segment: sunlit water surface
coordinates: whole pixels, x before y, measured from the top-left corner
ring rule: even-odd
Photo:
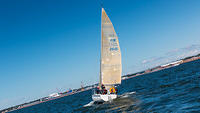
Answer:
[[[86,112],[129,112],[158,112],[162,113],[171,112],[200,112],[200,60],[191,62],[187,63],[174,67],[156,72],[139,76],[126,80],[122,81],[122,83],[119,87],[119,98],[111,102],[106,102],[102,104],[94,104],[91,98],[92,91],[90,90],[79,93],[43,103],[32,106],[14,111],[12,113],[55,113]]]

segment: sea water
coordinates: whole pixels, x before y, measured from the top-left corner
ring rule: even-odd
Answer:
[[[200,112],[200,60],[191,62],[187,63],[174,67],[152,73],[147,74],[128,79],[122,81],[122,83],[119,87],[119,97],[115,100],[110,102],[106,102],[102,104],[95,104],[92,100],[91,96],[92,90],[85,91],[72,95],[60,98],[32,106],[17,110],[11,113],[62,113],[81,112],[79,113],[86,112],[94,112],[94,113],[98,112],[102,113],[103,112],[158,112],[163,113],[170,112]]]

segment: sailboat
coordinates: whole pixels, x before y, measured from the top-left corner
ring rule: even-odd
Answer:
[[[120,84],[121,84],[121,74],[122,70],[121,57],[121,52],[120,50],[118,38],[113,26],[113,25],[105,11],[103,7],[102,9],[101,22],[101,49],[100,68],[100,81],[97,87],[99,88],[95,90],[93,96],[92,94],[92,99],[95,101],[110,101],[117,98],[117,91],[116,86]]]

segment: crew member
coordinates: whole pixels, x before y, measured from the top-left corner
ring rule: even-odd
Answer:
[[[103,94],[107,94],[107,91],[104,85],[102,83],[101,88],[102,95]]]
[[[103,91],[103,94],[107,94],[107,90],[105,88]]]
[[[97,94],[101,93],[100,92],[99,86],[97,86],[96,91]]]
[[[103,84],[101,86],[102,90],[106,88],[105,87]]]
[[[110,94],[114,94],[113,88],[111,88],[110,93]]]

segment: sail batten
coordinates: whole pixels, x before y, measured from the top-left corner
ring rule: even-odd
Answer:
[[[121,74],[122,70],[121,61],[121,52],[120,50],[118,38],[115,31],[112,23],[106,13],[104,9],[102,8],[101,26],[102,27],[101,32],[102,36],[101,37],[101,64],[100,71],[101,69],[100,76],[100,84],[108,85],[119,84],[121,83]]]

